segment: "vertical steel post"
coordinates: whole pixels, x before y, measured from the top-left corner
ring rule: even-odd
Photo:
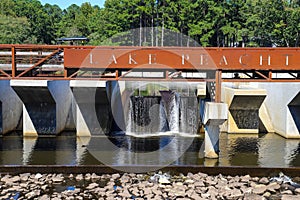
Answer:
[[[222,72],[221,70],[217,70],[215,76],[215,84],[216,82],[215,89],[215,101],[216,103],[220,103],[221,101],[221,93],[222,77]]]
[[[63,63],[64,69],[64,78],[68,78],[68,71],[65,65],[65,62]],[[65,48],[64,47],[63,52],[65,52]],[[65,57],[64,59],[63,57],[63,61],[65,61]]]
[[[16,51],[14,46],[13,45],[11,49],[12,57],[12,63],[11,61],[12,69],[12,77],[15,78],[17,74],[15,73],[17,73],[16,66]]]

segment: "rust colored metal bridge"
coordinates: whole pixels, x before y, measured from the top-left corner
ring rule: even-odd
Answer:
[[[120,47],[72,46],[44,45],[10,45],[2,44],[0,47],[0,79],[28,79],[33,80],[37,79],[56,80],[88,79],[103,80],[140,80],[163,81],[181,81],[212,82],[216,82],[216,101],[220,100],[220,90],[222,82],[300,82],[300,48],[209,48],[193,47],[189,48],[173,47]]]

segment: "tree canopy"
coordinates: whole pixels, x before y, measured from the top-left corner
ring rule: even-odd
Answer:
[[[168,39],[168,29],[179,34],[174,45],[185,46],[189,45],[189,41],[183,40],[181,34],[186,35],[202,46],[232,47],[237,46],[261,46],[298,47],[300,42],[300,0],[294,0],[106,0],[103,8],[92,6],[87,2],[80,5],[73,4],[66,9],[62,9],[58,6],[48,4],[42,5],[39,0],[0,0],[0,43],[21,43],[44,44],[55,44],[57,38],[67,37],[84,36],[89,38],[89,44],[100,45],[106,42],[115,35],[135,29],[137,37],[131,39],[135,41],[129,44],[136,45],[142,45],[163,46]],[[113,45],[113,40],[109,40]]]

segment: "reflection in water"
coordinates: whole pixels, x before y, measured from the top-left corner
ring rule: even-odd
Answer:
[[[261,135],[255,134],[251,135],[247,134],[228,134],[222,133],[220,136],[220,160],[204,159],[199,159],[199,151],[203,141],[203,137],[166,136],[144,137],[121,136],[109,138],[116,146],[117,151],[113,152],[109,149],[108,141],[104,136],[98,137],[82,137],[78,138],[73,134],[65,134],[55,137],[24,138],[20,136],[15,135],[0,137],[0,165],[104,165],[94,156],[96,152],[107,158],[110,163],[115,166],[122,165],[136,165],[140,164],[155,165],[162,165],[168,157],[179,157],[176,161],[172,162],[172,165],[193,165],[216,166],[250,166],[273,167],[300,167],[300,140],[285,139],[275,134],[270,133],[265,135]],[[157,157],[137,157],[135,153],[144,153],[157,152]],[[180,156],[181,151],[191,139],[194,139],[184,154]]]

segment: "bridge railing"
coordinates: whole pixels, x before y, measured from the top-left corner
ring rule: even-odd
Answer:
[[[237,81],[241,82],[254,81],[300,81],[300,48],[208,48],[194,47],[190,48],[174,47],[109,47],[53,45],[18,45],[0,44],[0,79],[18,79],[23,78],[46,79],[78,79],[80,78],[114,80],[136,80],[155,79],[160,80],[175,81],[184,79],[190,81],[214,81],[217,77],[221,81]]]

